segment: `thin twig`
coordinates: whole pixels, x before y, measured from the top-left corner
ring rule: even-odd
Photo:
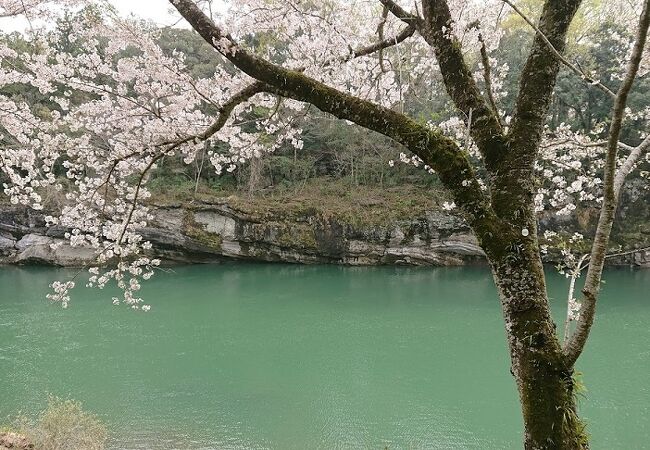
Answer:
[[[573,320],[571,312],[571,305],[575,299],[574,295],[575,291],[575,284],[581,273],[584,268],[583,263],[589,258],[589,254],[584,254],[579,260],[577,266],[571,271],[570,278],[571,276],[569,287],[567,301],[567,313],[565,322],[564,335],[564,344],[569,340],[570,324]]]
[[[491,72],[491,66],[486,45],[481,32],[479,24],[477,22],[476,27],[478,31],[478,39],[481,45],[480,50],[483,68],[483,77],[486,87],[486,93],[491,107],[500,125],[502,126],[501,119],[495,97],[494,96]]]
[[[599,81],[594,79],[588,75],[578,67],[566,59],[554,46],[534,22],[530,19],[510,0],[501,0],[507,4],[530,26],[538,33],[551,52],[559,61],[576,74],[588,84],[597,88],[612,98],[616,98],[616,94]]]

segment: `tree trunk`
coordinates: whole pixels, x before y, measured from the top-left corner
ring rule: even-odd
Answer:
[[[589,447],[584,425],[577,414],[572,367],[566,365],[549,307],[542,264],[532,245],[529,250],[522,246],[509,251],[497,261],[491,261],[492,269],[501,300],[511,358],[511,372],[517,384],[524,422],[524,449],[529,450],[554,449],[567,450],[583,450]]]
[[[204,14],[191,0],[173,0],[172,4],[204,39],[238,68],[258,81],[267,92],[311,104],[323,111],[389,137],[409,149],[435,171],[462,210],[488,256],[500,294],[509,342],[513,373],[519,390],[525,426],[525,449],[584,449],[588,447],[583,426],[576,413],[572,368],[563,354],[550,313],[539,252],[533,199],[537,189],[534,168],[570,24],[582,0],[549,0],[544,3],[532,47],[520,78],[520,88],[508,133],[502,128],[497,115],[484,99],[474,80],[473,72],[465,61],[461,42],[449,36],[448,27],[454,20],[446,0],[421,1],[422,16],[409,13],[393,0],[381,0],[382,4],[410,27],[414,27],[434,51],[447,92],[466,120],[467,128],[484,159],[484,165],[490,178],[489,194],[484,192],[469,154],[450,138],[397,111],[354,96],[327,85],[299,71],[288,70],[248,52]]]

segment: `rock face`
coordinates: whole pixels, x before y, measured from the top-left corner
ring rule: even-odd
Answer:
[[[352,225],[331,217],[309,214],[286,217],[259,216],[234,209],[225,202],[220,204],[198,205],[191,209],[168,207],[156,209],[150,227],[143,230],[144,236],[153,243],[159,255],[166,259],[190,262],[228,258],[301,263],[329,263],[351,265],[403,264],[408,265],[459,265],[482,259],[483,253],[467,227],[457,217],[431,213],[421,218],[380,225]]]
[[[34,445],[24,436],[20,434],[12,432],[5,432],[0,434],[0,450],[6,450],[10,449],[15,450],[29,450],[34,449]]]
[[[94,252],[86,248],[73,248],[63,237],[65,231],[56,227],[46,227],[43,215],[28,210],[24,208],[10,207],[1,207],[0,212],[0,263],[27,264],[43,264],[63,266],[81,266],[94,258]]]
[[[17,251],[14,257],[14,262],[19,264],[24,263],[41,263],[58,265],[63,266],[82,266],[86,263],[93,260],[95,254],[92,249],[80,247],[73,247],[65,240],[57,238],[35,234],[27,234],[15,243],[15,247]]]
[[[647,249],[642,251],[638,252],[633,255],[633,261],[634,265],[642,267],[646,267],[650,268],[650,249]]]
[[[141,231],[145,238],[153,243],[153,254],[167,262],[188,263],[221,261],[229,259],[302,263],[327,263],[351,265],[374,265],[391,264],[414,265],[460,265],[483,260],[483,253],[468,228],[461,219],[447,214],[430,212],[420,218],[376,225],[351,224],[333,216],[327,217],[314,213],[274,215],[270,213],[255,214],[236,209],[225,201],[210,204],[159,206],[152,209],[154,217],[149,226]],[[23,264],[49,264],[63,266],[80,266],[92,260],[94,255],[90,249],[70,246],[63,238],[64,231],[55,227],[47,228],[41,216],[16,208],[4,208],[0,213],[0,262]]]
[[[467,226],[459,217],[443,212],[428,212],[414,219],[394,220],[389,223],[353,223],[340,217],[323,215],[314,211],[271,212],[245,211],[234,207],[226,199],[213,203],[201,203],[189,205],[161,205],[152,207],[153,220],[141,232],[153,245],[152,255],[168,263],[197,263],[236,260],[268,261],[312,264],[319,263],[353,265],[416,265],[449,266],[484,262],[484,254]],[[0,208],[0,263],[17,264],[48,264],[62,266],[81,266],[93,260],[95,255],[90,249],[71,246],[62,238],[66,230],[55,227],[46,227],[42,216],[17,208]],[[650,251],[644,251],[610,263],[650,267]]]

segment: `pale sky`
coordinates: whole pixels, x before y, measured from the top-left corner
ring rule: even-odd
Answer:
[[[177,22],[179,18],[178,14],[170,14],[172,7],[168,0],[109,0],[110,3],[116,7],[122,14],[126,15],[133,14],[142,18],[151,20],[162,25],[171,25]],[[23,17],[15,18],[0,18],[0,29],[4,32],[21,31],[27,29],[29,25],[27,20]]]
[[[170,2],[167,0],[108,0],[124,14],[128,14],[132,13],[139,17],[152,20],[158,23],[168,25],[172,24],[177,20],[174,17],[178,18],[178,13],[173,16],[169,14],[171,6]]]

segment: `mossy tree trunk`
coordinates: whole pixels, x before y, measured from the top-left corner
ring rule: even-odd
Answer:
[[[380,106],[324,84],[302,73],[273,64],[247,51],[209,19],[192,0],[169,0],[200,35],[235,66],[256,80],[255,92],[263,91],[309,103],[323,111],[389,137],[407,148],[434,169],[461,209],[487,255],[500,296],[511,359],[511,371],[515,379],[520,398],[524,423],[524,445],[527,450],[549,449],[576,450],[588,448],[584,427],[577,415],[572,374],[574,364],[586,341],[591,320],[586,320],[578,339],[567,349],[562,348],[551,316],[537,238],[537,224],[533,201],[536,191],[534,165],[539,156],[539,148],[564,50],[568,29],[582,0],[545,0],[527,61],[522,70],[514,115],[508,131],[503,128],[495,109],[481,93],[464,58],[461,44],[448,30],[453,30],[454,22],[446,0],[420,0],[414,13],[407,11],[393,0],[379,0],[387,11],[407,24],[402,32],[354,51],[350,58],[368,55],[404,41],[417,32],[433,49],[449,96],[466,121],[468,131],[483,157],[483,163],[489,178],[489,193],[484,191],[466,150],[459,147],[454,140],[400,112]],[[600,241],[600,247],[606,248],[609,237],[607,232]],[[611,147],[615,148],[618,136],[611,135]],[[616,104],[625,106],[625,98],[620,97]],[[600,280],[600,266],[594,279]],[[648,16],[646,0],[643,14]],[[643,50],[644,35],[639,46]]]
[[[567,365],[556,332],[556,327],[550,315],[542,266],[536,255],[524,249],[507,252],[499,261],[492,262],[492,269],[501,300],[511,360],[511,371],[518,389],[524,424],[524,448],[529,449],[587,449],[588,445],[584,427],[577,414],[571,366]]]

